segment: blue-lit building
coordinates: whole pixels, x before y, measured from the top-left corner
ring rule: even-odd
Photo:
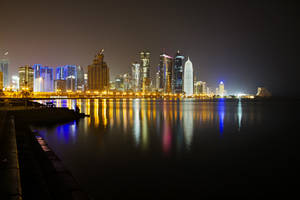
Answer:
[[[65,70],[64,66],[58,66],[57,68],[56,66],[55,73],[55,80],[65,80],[66,79]]]
[[[37,92],[53,92],[53,80],[54,82],[53,75],[53,67],[43,66],[39,64],[36,64],[33,66],[34,70],[34,91]]]
[[[76,65],[65,65],[64,68],[65,72],[66,84],[66,89],[69,91],[76,91],[77,89],[77,74]]]
[[[183,93],[183,64],[184,56],[181,55],[179,51],[177,51],[177,52],[174,59],[173,72],[173,83],[172,85],[173,93]]]
[[[8,72],[8,67],[9,63],[7,59],[1,59],[0,62],[0,72],[2,72],[3,86],[5,88],[9,85]]]

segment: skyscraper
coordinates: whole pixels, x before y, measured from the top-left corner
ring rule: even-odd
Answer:
[[[187,97],[188,96],[192,96],[193,94],[193,65],[189,58],[188,59],[185,64],[184,73],[184,91]]]
[[[79,66],[76,67],[77,75],[77,85],[76,83],[77,87],[77,90],[84,91],[84,71],[83,67]]]
[[[74,65],[65,65],[64,67],[66,79],[66,89],[69,91],[76,91],[77,89],[77,85],[76,81],[77,79],[77,75],[76,66]]]
[[[11,80],[12,90],[15,91],[19,90],[19,77],[14,75],[15,76],[12,76]]]
[[[30,66],[28,65],[23,66],[25,67],[19,67],[19,86],[20,90],[24,90],[33,91],[34,85],[34,69]]]
[[[144,91],[148,91],[150,86],[150,53],[148,52],[142,52],[140,53],[141,65],[141,70],[142,86],[142,90]]]
[[[3,89],[3,73],[4,72],[0,71],[0,91],[4,90]]]
[[[164,92],[168,93],[172,92],[172,68],[173,58],[170,56],[164,53],[160,55],[160,62],[158,70],[158,74],[156,74],[160,77],[156,79],[160,80],[158,85],[160,87],[157,89],[162,89],[163,87]]]
[[[223,97],[225,94],[224,83],[225,82],[221,81],[220,80],[219,87],[218,91],[220,96]]]
[[[105,61],[104,63],[104,53],[103,55],[104,50],[103,49],[98,53],[97,53],[93,61],[93,64],[88,66],[88,84],[89,90],[92,90],[101,91],[109,89],[109,69],[106,63]]]
[[[0,72],[2,72],[3,84],[3,88],[7,87],[9,85],[8,74],[8,69],[9,61],[6,59],[1,59],[0,62]]]
[[[175,55],[173,71],[173,92],[176,93],[182,93],[183,91],[183,64],[184,56],[181,55],[179,51],[177,51],[176,55]]]
[[[201,81],[197,81],[195,85],[195,93],[198,94],[207,94],[206,82]]]
[[[62,66],[58,66],[57,68],[56,66],[55,73],[55,79],[58,80],[65,80],[66,79],[65,68]]]
[[[34,91],[37,92],[53,92],[53,68],[51,67],[45,66],[44,68],[43,66],[39,64],[35,64],[33,67],[34,71]]]
[[[141,90],[141,82],[142,84],[141,77],[141,71],[140,64],[137,62],[136,62],[132,64],[132,87],[133,91],[137,92]]]

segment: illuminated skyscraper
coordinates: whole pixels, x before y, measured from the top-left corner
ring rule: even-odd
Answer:
[[[188,62],[187,60],[185,64],[184,75],[184,91],[187,97],[188,96],[192,96],[193,94],[193,65],[189,58],[188,57]]]
[[[19,89],[19,77],[14,75],[14,76],[11,77],[11,82],[13,92],[14,91],[18,91]]]
[[[132,64],[132,87],[133,91],[137,92],[141,90],[141,83],[142,85],[141,76],[141,71],[140,64],[136,62]]]
[[[168,93],[172,92],[172,68],[173,58],[170,56],[164,53],[160,55],[160,62],[157,75],[160,76],[156,79],[160,82],[156,85],[160,87],[157,89],[163,89],[164,92]]]
[[[197,81],[195,85],[195,93],[198,94],[207,94],[206,82],[201,81]]]
[[[55,72],[55,80],[65,80],[66,78],[65,68],[62,66],[58,66],[60,67],[56,67]]]
[[[19,67],[19,86],[20,90],[24,90],[33,91],[34,85],[34,69],[30,66],[28,65],[23,66],[25,67]]]
[[[178,50],[176,55],[175,55],[173,71],[173,92],[176,93],[182,93],[183,91],[183,64],[184,56],[181,55],[179,51]]]
[[[77,90],[84,91],[84,71],[83,67],[79,66],[76,67],[77,75],[77,85],[76,83],[77,87]]]
[[[220,81],[219,86],[219,87],[218,91],[220,96],[223,97],[225,94],[224,86],[224,82],[222,81]]]
[[[2,72],[3,86],[3,88],[7,87],[9,85],[8,74],[8,69],[9,61],[6,59],[1,59],[0,62],[0,72]]]
[[[93,64],[88,66],[88,84],[89,90],[92,90],[101,91],[109,89],[109,69],[106,63],[105,61],[104,63],[104,53],[103,55],[104,50],[102,50],[98,53],[97,53],[93,61]]]
[[[76,81],[77,79],[77,75],[76,66],[74,65],[66,65],[64,66],[66,81],[66,89],[69,91],[76,91],[77,89],[77,85]]]
[[[43,67],[42,65],[36,64],[32,67],[34,68],[34,91],[37,92],[53,92],[53,80],[54,82],[53,75],[53,68],[51,67],[46,67],[48,66]]]
[[[131,80],[132,82],[131,77],[129,73],[125,73],[123,76],[124,91],[127,91],[131,89]]]
[[[3,73],[4,72],[0,71],[0,91],[4,90],[3,89]]]
[[[142,90],[145,91],[149,91],[150,83],[150,53],[148,52],[142,52],[140,53],[141,65],[141,72],[142,86]]]

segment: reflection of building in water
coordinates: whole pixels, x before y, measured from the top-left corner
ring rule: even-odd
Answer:
[[[124,98],[122,104],[123,121],[123,126],[125,133],[127,130],[128,123],[127,110],[127,99]]]
[[[242,103],[240,99],[239,98],[238,107],[237,115],[238,117],[238,130],[239,132],[241,128],[242,118]]]
[[[224,99],[220,99],[218,103],[218,107],[219,123],[219,128],[220,136],[223,136],[224,128],[224,124],[225,108],[225,104]]]
[[[99,99],[94,99],[94,124],[96,128],[99,124],[99,111],[98,113],[99,109]]]
[[[132,108],[134,111],[134,125],[133,130],[136,143],[137,147],[140,143],[140,104],[139,99],[134,99],[133,102],[134,100],[133,104],[133,108]]]
[[[148,131],[147,116],[147,112],[146,114],[147,109],[147,105],[144,99],[140,102],[141,106],[141,110],[142,126],[142,146],[144,150],[146,150],[148,145]]]
[[[194,120],[193,118],[194,106],[192,102],[185,102],[183,105],[183,121],[184,137],[187,148],[190,149],[193,137],[193,125],[194,127],[193,120]]]

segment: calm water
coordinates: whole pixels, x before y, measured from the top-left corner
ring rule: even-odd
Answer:
[[[291,130],[299,120],[295,114],[299,107],[299,102],[244,102],[240,101],[230,102],[222,100],[214,102],[180,101],[175,100],[119,99],[93,100],[58,100],[53,102],[58,106],[73,108],[77,104],[82,112],[89,113],[90,117],[69,123],[52,127],[35,127],[72,172],[86,191],[96,199],[106,199],[135,198],[139,199],[150,198],[160,199],[165,198],[191,198],[194,194],[199,198],[206,198],[230,196],[249,197],[258,197],[274,195],[287,195],[293,160],[296,144],[289,137],[297,133]]]

